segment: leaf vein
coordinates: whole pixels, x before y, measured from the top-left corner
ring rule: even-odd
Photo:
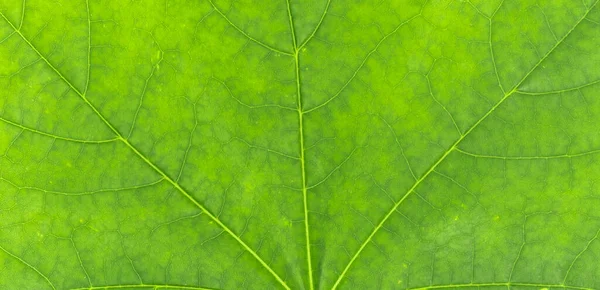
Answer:
[[[56,290],[56,288],[46,275],[45,275],[35,267],[27,262],[21,258],[10,252],[1,246],[0,245],[0,249],[8,255],[17,260],[26,266],[34,271],[45,280],[50,287],[55,290]]]
[[[77,143],[98,144],[114,142],[120,140],[117,138],[108,139],[104,140],[88,140],[72,138],[68,137],[64,137],[45,132],[32,128],[28,127],[1,117],[0,116],[0,120],[8,124],[22,129],[23,130],[33,133],[56,139],[66,141]]]
[[[312,266],[312,261],[310,239],[308,200],[307,176],[305,162],[305,150],[304,140],[303,117],[304,116],[301,89],[300,69],[299,54],[299,50],[296,38],[293,18],[291,8],[290,0],[286,0],[287,10],[290,29],[292,37],[292,41],[294,53],[294,62],[297,104],[299,145],[302,187],[304,219],[305,237],[305,245],[306,249],[309,284],[309,289],[312,290],[314,289]]]
[[[398,32],[400,28],[407,24],[413,20],[421,15],[421,11],[419,13],[411,17],[405,21],[401,23],[393,30],[389,33],[383,36],[373,49],[364,57],[361,63],[353,73],[352,75],[336,93],[332,96],[322,103],[308,110],[304,111],[304,114],[307,114],[323,107],[338,97],[348,86],[355,78],[359,72],[364,66],[370,57],[372,55],[376,52],[382,43],[391,36]]]
[[[295,55],[292,53],[288,52],[278,49],[258,40],[255,38],[249,35],[243,30],[236,25],[217,7],[212,0],[208,0],[211,5],[216,12],[220,15],[236,30],[241,34],[245,36],[246,38],[259,45],[274,52],[290,56],[291,56]]]

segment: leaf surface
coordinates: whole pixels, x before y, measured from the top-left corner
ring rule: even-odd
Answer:
[[[62,1],[0,1],[0,288],[5,289],[501,289],[600,289],[600,200],[598,180],[600,176],[600,1],[463,0],[338,1],[334,0]]]

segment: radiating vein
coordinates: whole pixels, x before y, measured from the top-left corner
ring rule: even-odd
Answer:
[[[47,58],[41,54],[37,48],[13,25],[1,11],[0,15],[30,47],[37,54],[41,57],[44,61],[74,92],[78,94],[83,101],[87,104],[104,123],[117,137],[121,141],[150,167],[163,177],[167,181],[184,196],[207,215],[212,220],[233,238],[248,252],[286,289],[290,289],[280,276],[251,248],[237,235],[228,227],[224,224],[193,197],[176,182],[168,176],[165,172],[152,162],[127,140],[121,134],[98,110],[87,98],[84,94],[73,85]]]
[[[456,149],[459,144],[502,104],[512,95],[516,92],[523,82],[525,82],[528,78],[564,41],[580,24],[600,1],[600,0],[597,0],[574,25],[541,59],[535,64],[513,88],[510,92],[506,94],[478,120],[444,152],[440,158],[417,180],[403,196],[387,213],[376,227],[372,231],[352,257],[336,281],[332,289],[336,289],[338,287],[352,265],[370,242],[378,231],[382,228],[384,224],[392,215],[397,209],[414,191],[436,168],[440,164]]]
[[[294,52],[294,63],[296,83],[297,107],[299,130],[299,145],[302,182],[303,206],[304,214],[305,240],[309,281],[309,289],[314,290],[314,284],[312,268],[312,262],[310,240],[308,200],[307,191],[308,190],[307,183],[305,160],[304,130],[303,127],[303,107],[301,89],[299,54],[298,44],[297,43],[293,18],[291,9],[290,0],[286,0],[287,9],[290,29],[292,37],[292,41]]]

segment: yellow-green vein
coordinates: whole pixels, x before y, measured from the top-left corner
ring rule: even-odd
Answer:
[[[290,0],[286,0],[289,22],[291,33],[294,52],[294,62],[296,86],[297,104],[297,108],[299,127],[300,158],[302,181],[303,207],[304,215],[305,238],[307,261],[309,284],[309,289],[314,289],[313,275],[312,270],[312,262],[310,240],[310,235],[308,213],[307,178],[306,174],[304,137],[303,120],[303,111],[301,89],[299,62],[299,50],[296,39],[295,30],[291,8]]]

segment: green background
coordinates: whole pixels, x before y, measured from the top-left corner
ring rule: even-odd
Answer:
[[[600,289],[600,48],[600,8],[597,0],[354,0],[159,0],[137,1],[79,0],[0,0],[0,289],[405,289],[428,288]]]

